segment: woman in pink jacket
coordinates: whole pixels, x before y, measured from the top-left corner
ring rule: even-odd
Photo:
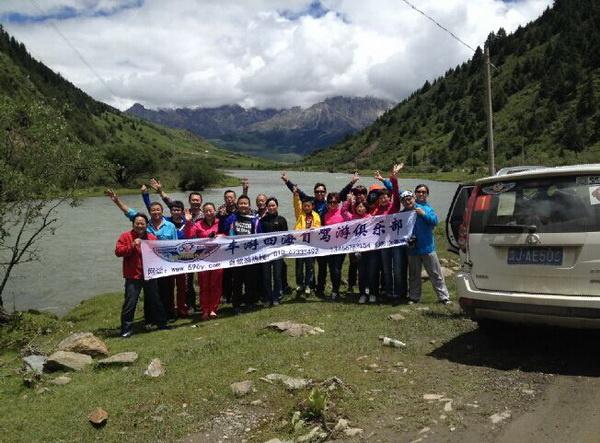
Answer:
[[[354,253],[357,259],[359,296],[359,304],[365,304],[368,297],[370,302],[375,302],[377,298],[369,294],[374,294],[378,283],[375,278],[375,268],[372,263],[378,251],[366,251]],[[354,195],[349,195],[347,201],[342,205],[341,214],[345,221],[367,218],[371,216],[365,201],[356,199]]]
[[[331,301],[336,301],[339,297],[339,291],[341,283],[341,273],[345,254],[336,254],[334,255],[328,255],[327,260],[332,286]],[[326,198],[327,206],[327,210],[324,216],[324,225],[332,225],[344,222],[344,218],[342,215],[340,205],[340,197],[339,193],[334,192],[328,194]]]
[[[222,293],[223,269],[215,269],[198,273],[199,293],[199,301],[202,313],[202,320],[213,319],[217,317],[217,312]],[[192,224],[192,216],[188,209],[185,214],[186,222],[184,233],[186,238],[213,238],[217,235],[219,223],[216,217],[216,211],[214,203],[206,203],[202,206],[204,217]]]

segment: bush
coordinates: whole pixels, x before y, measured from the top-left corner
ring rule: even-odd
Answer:
[[[216,170],[213,166],[208,165],[207,161],[187,159],[182,161],[181,173],[179,183],[179,187],[182,191],[195,190],[202,190],[206,187],[217,182],[222,178],[222,174]]]

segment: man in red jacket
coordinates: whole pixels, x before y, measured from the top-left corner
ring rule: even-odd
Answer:
[[[155,236],[147,232],[148,219],[145,214],[137,213],[133,220],[133,229],[121,234],[116,244],[115,255],[123,258],[123,276],[125,280],[125,297],[121,314],[121,337],[128,338],[133,334],[133,323],[136,307],[140,292],[144,289],[144,302],[150,308],[146,311],[150,314],[152,318],[146,318],[146,323],[156,323],[159,329],[168,329],[166,314],[159,298],[156,280],[144,280],[142,263],[141,240],[156,240]]]

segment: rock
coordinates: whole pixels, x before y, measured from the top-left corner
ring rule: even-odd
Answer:
[[[44,366],[47,360],[47,357],[42,355],[30,355],[22,359],[25,366],[26,372],[33,372],[37,374],[42,374],[43,372]]]
[[[453,410],[452,405],[452,401],[449,401],[445,403],[444,407],[444,411],[447,412],[451,412]]]
[[[233,383],[230,386],[232,393],[237,397],[241,397],[246,395],[252,391],[253,386],[253,382],[249,380]]]
[[[510,418],[511,416],[511,411],[509,410],[505,410],[505,411],[493,414],[493,415],[489,417],[493,424],[498,424],[505,420]]]
[[[442,399],[443,397],[444,399],[444,395],[436,394],[424,394],[423,397],[424,400],[431,401],[437,401]]]
[[[292,426],[294,426],[301,418],[301,412],[299,411],[295,411],[292,416],[291,421]]]
[[[100,427],[106,424],[106,422],[108,419],[108,413],[104,410],[101,408],[94,408],[88,416],[88,420],[96,427]]]
[[[321,387],[328,391],[333,391],[339,388],[344,388],[349,389],[347,385],[343,382],[343,380],[336,376],[334,376],[327,379],[320,383]]]
[[[402,314],[398,313],[394,314],[392,314],[388,316],[389,319],[395,321],[400,321],[405,320],[405,318]]]
[[[531,389],[523,389],[522,392],[529,395],[535,395],[535,391]]]
[[[50,381],[50,383],[57,385],[65,385],[71,382],[73,380],[69,377],[65,376],[59,376]]]
[[[41,395],[41,394],[45,394],[46,392],[50,392],[50,389],[46,387],[41,387],[36,390],[36,394]]]
[[[324,332],[324,330],[318,327],[314,327],[307,324],[297,323],[289,321],[282,322],[277,322],[269,324],[267,327],[268,328],[277,330],[281,332],[286,332],[289,336],[296,337],[307,335],[314,335],[319,334]]]
[[[130,364],[135,362],[138,358],[138,354],[135,352],[123,352],[114,355],[107,358],[102,359],[97,362],[100,365],[115,365]]]
[[[449,278],[453,276],[455,272],[451,269],[447,267],[442,266],[441,268],[444,278]]]
[[[36,373],[34,372],[35,373],[30,373],[27,375],[23,377],[23,383],[26,387],[31,388],[36,387],[37,385],[41,380],[41,374]]]
[[[308,379],[290,377],[282,374],[272,373],[274,374],[269,374],[265,377],[267,381],[273,382],[278,381],[285,385],[288,390],[296,390],[304,388],[308,386],[312,383],[312,380],[306,380]]]
[[[246,370],[246,374],[249,374],[257,371],[257,369],[252,367],[250,367]]]
[[[165,373],[165,369],[160,359],[156,358],[152,360],[151,361],[146,370],[144,373],[146,376],[153,377],[159,377],[164,375]]]
[[[429,427],[425,427],[421,429],[418,434],[424,434],[430,431],[432,429]]]
[[[108,349],[105,343],[91,333],[87,332],[78,332],[72,334],[63,340],[58,345],[58,350],[65,351],[75,352],[92,356],[104,355],[108,355]]]
[[[340,432],[348,428],[349,427],[349,423],[348,420],[341,418],[340,418],[333,429],[334,433],[336,432]]]
[[[297,438],[295,441],[298,443],[305,443],[318,442],[323,440],[327,437],[327,433],[322,430],[319,426],[315,426],[310,432]]]
[[[44,366],[44,369],[49,371],[60,370],[69,370],[80,371],[92,363],[92,358],[88,355],[74,352],[62,351],[58,351],[49,356]]]
[[[348,437],[355,437],[363,433],[364,432],[363,429],[359,428],[348,428],[344,430],[344,435]]]
[[[258,399],[256,400],[255,400],[249,403],[252,405],[255,406],[259,406],[263,404],[262,400]]]

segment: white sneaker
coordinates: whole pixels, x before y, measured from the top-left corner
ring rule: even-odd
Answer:
[[[376,296],[374,295],[370,295],[369,298],[369,303],[376,303],[377,299],[376,301]]]
[[[358,302],[360,304],[365,304],[367,300],[367,296],[363,294],[361,295],[360,296]]]
[[[305,295],[310,295],[311,293],[311,289],[308,287],[306,287],[304,291]]]

